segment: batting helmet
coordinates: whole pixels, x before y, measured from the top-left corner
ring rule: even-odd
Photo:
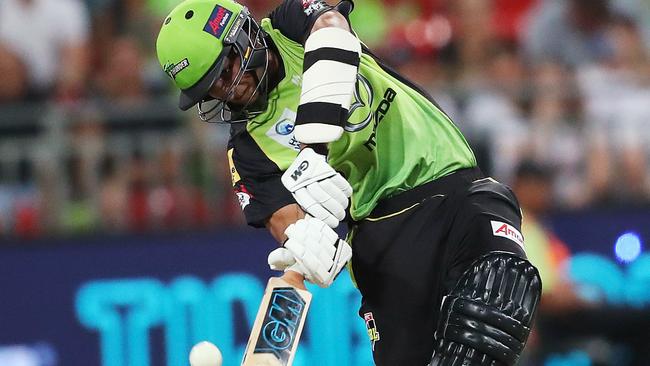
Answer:
[[[211,99],[208,95],[210,88],[222,73],[226,58],[234,52],[241,60],[241,67],[239,73],[230,89],[231,94],[245,72],[263,68],[257,79],[258,83],[256,93],[265,95],[266,73],[268,66],[268,48],[262,31],[250,14],[247,8],[240,4],[231,0],[185,0],[174,8],[164,21],[157,39],[156,46],[158,59],[162,68],[180,90],[179,107],[184,111],[198,103],[200,117],[206,121],[220,114],[223,120],[232,120],[233,110],[228,104],[228,98],[217,102],[210,110],[204,111],[201,107],[202,103]],[[236,114],[244,118],[249,116],[248,105],[237,106]],[[223,115],[224,110],[231,113],[227,116]]]

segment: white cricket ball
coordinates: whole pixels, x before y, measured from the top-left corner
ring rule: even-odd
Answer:
[[[202,341],[193,346],[191,350],[189,355],[189,359],[191,366],[221,366],[223,361],[221,353],[217,346],[207,341]]]

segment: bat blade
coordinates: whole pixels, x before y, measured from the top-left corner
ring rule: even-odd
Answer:
[[[307,290],[300,289],[281,278],[271,278],[268,283],[249,338],[241,366],[290,366],[293,361],[312,296]]]

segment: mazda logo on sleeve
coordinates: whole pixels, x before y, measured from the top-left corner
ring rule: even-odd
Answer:
[[[350,132],[356,132],[361,130],[368,126],[372,120],[373,114],[371,107],[372,101],[374,96],[372,87],[367,79],[362,74],[357,74],[357,80],[354,91],[354,100],[349,108],[348,119],[344,127],[345,131]]]

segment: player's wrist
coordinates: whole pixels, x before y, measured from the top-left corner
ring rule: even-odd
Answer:
[[[320,155],[327,156],[329,152],[329,148],[328,148],[327,144],[323,143],[313,144],[305,144],[301,143],[300,146],[300,151],[304,150],[305,149],[311,149],[315,152]]]
[[[288,283],[293,286],[297,288],[304,289],[302,290],[306,289],[304,282],[305,278],[303,274],[292,269],[287,269],[284,273],[280,278],[281,278]]]

